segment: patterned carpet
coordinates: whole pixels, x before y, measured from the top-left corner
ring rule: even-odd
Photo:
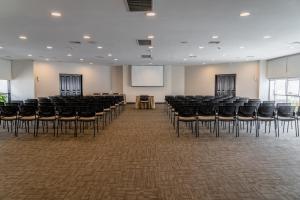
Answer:
[[[255,200],[266,199],[271,200],[285,199],[289,200],[300,199],[300,139],[295,137],[295,133],[282,134],[280,138],[274,138],[274,132],[267,134],[261,133],[261,137],[255,139],[255,134],[249,134],[241,131],[239,138],[235,138],[233,134],[229,134],[224,131],[220,133],[220,138],[216,138],[206,128],[201,128],[200,137],[196,139],[183,124],[181,137],[177,138],[175,132],[163,110],[163,106],[159,105],[156,110],[135,110],[132,105],[127,105],[126,110],[94,138],[92,129],[75,139],[71,132],[53,138],[51,130],[48,134],[40,134],[37,138],[23,132],[16,138],[1,128],[0,135],[0,199],[26,199],[30,200],[37,199],[71,199],[136,200],[156,199],[163,200],[185,200],[190,199],[201,200],[223,199],[234,200],[248,199]]]

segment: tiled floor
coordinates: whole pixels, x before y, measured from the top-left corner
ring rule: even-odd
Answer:
[[[200,138],[195,138],[186,128],[180,138],[176,137],[175,132],[161,106],[154,110],[136,110],[129,105],[119,118],[115,120],[103,131],[93,138],[92,131],[75,139],[71,133],[54,138],[51,133],[42,135],[36,138],[31,135],[22,133],[17,139],[0,128],[0,199],[32,199],[71,199],[137,200],[148,199],[172,199],[180,200],[193,199],[197,200],[223,199],[234,200],[247,199],[251,200],[266,199],[287,199],[292,200],[300,199],[300,139],[292,132],[283,135],[279,138],[274,138],[274,133],[268,134],[263,134],[257,139],[254,134],[241,133],[240,138],[235,138],[233,134],[221,133],[220,138],[216,138],[205,129],[201,129]]]

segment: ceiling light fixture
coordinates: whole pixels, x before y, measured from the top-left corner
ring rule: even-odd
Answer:
[[[19,39],[23,40],[27,40],[27,36],[23,35],[21,35],[20,34]]]
[[[109,52],[108,57],[112,57],[112,54],[110,53]]]
[[[89,64],[91,65],[95,64],[91,62]]]
[[[152,46],[147,47],[150,49],[151,49],[155,48]]]
[[[244,11],[240,13],[241,18],[242,17],[246,17],[251,15],[251,13],[246,11]]]
[[[199,46],[199,49],[204,49],[204,47],[203,46]]]
[[[85,60],[82,58],[79,60],[82,62]]]
[[[68,57],[72,57],[72,54],[68,53],[70,54],[67,54]]]
[[[89,35],[84,35],[83,38],[87,40],[91,39],[91,36]]]
[[[44,59],[47,61],[49,61],[49,58]]]
[[[148,35],[148,37],[146,38],[150,39],[154,39],[154,35]]]
[[[240,46],[240,49],[244,49],[245,47],[244,46]]]
[[[214,35],[213,34],[212,39],[218,39],[220,37],[218,35]]]
[[[32,57],[32,54],[28,54],[28,57]]]
[[[62,13],[57,11],[53,11],[52,13],[51,11],[51,16],[54,17],[61,17],[62,15]]]
[[[96,47],[99,49],[100,49],[104,48],[101,46]]]
[[[273,37],[269,35],[267,35],[263,37],[265,38],[263,39],[271,39]]]
[[[117,57],[116,59],[115,57],[114,61],[118,61]]]
[[[49,49],[53,49],[53,47],[52,46],[48,46],[45,48]]]
[[[147,11],[146,16],[151,17],[157,16],[156,15],[156,13],[154,12],[148,12]]]
[[[204,62],[201,64],[205,65],[207,63]]]
[[[0,49],[3,49],[2,45],[1,47],[0,45]]]
[[[185,58],[182,60],[187,61],[187,59]]]

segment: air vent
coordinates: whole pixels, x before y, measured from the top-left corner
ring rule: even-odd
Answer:
[[[104,59],[106,57],[102,56],[94,56],[98,59]]]
[[[93,45],[98,43],[95,41],[88,41],[89,44],[93,44]]]
[[[77,45],[81,45],[81,42],[79,41],[69,41],[70,44]]]
[[[138,45],[141,46],[151,46],[152,45],[152,41],[150,40],[137,40]]]
[[[152,0],[125,0],[125,2],[129,11],[132,12],[139,12],[152,11],[153,6],[151,5],[153,5]]]
[[[148,54],[144,54],[140,56],[142,57],[140,58],[147,59],[152,59],[152,56]]]
[[[217,44],[215,45],[222,43],[219,41],[209,41],[208,44]]]

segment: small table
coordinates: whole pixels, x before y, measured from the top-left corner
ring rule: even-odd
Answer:
[[[149,96],[149,103],[148,108],[151,109],[155,109],[155,105],[154,96]],[[140,100],[140,96],[136,96],[136,103],[135,105],[136,109],[142,109],[141,103]]]

